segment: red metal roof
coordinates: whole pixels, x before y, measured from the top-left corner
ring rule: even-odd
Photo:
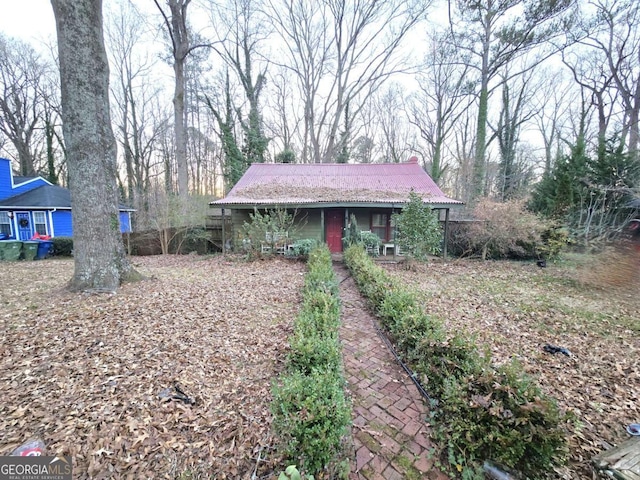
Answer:
[[[409,193],[412,189],[423,198],[426,203],[436,204],[457,205],[463,203],[447,197],[413,157],[408,163],[359,164],[253,164],[225,198],[211,203],[219,205],[287,205],[325,203],[403,203],[407,201]]]

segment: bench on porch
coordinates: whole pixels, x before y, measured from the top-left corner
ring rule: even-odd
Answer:
[[[386,256],[389,249],[393,252],[394,252],[396,256],[398,256],[402,255],[400,248],[400,246],[392,242],[383,242],[382,245],[383,255]]]

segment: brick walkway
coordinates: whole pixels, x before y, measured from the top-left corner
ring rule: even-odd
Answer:
[[[353,407],[353,424],[352,433],[354,448],[350,479],[384,480],[421,479],[447,480],[447,476],[435,469],[430,451],[431,447],[428,428],[425,422],[427,409],[418,390],[377,334],[374,324],[376,320],[368,310],[365,303],[347,269],[339,263],[333,263],[340,285],[340,294],[342,302],[342,326],[340,332],[346,376]]]

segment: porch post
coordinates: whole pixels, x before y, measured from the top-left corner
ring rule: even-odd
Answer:
[[[448,230],[449,216],[449,208],[445,208],[445,217],[444,234],[443,257],[443,261],[446,261],[448,252],[447,249]]]
[[[343,225],[342,233],[344,238],[348,235],[347,230],[349,223],[349,209],[345,207],[345,211]],[[342,244],[342,251],[344,252],[345,248],[345,244],[343,239]]]
[[[396,222],[392,220],[395,212],[395,207],[393,203],[392,202],[391,216],[390,221],[394,222],[393,223],[393,249],[392,247],[393,253],[393,260],[396,261],[396,252],[398,247],[397,246],[397,241],[396,230],[397,232]]]
[[[326,243],[325,223],[325,214],[324,216],[325,210],[321,209],[320,225],[321,229],[321,241],[322,243]]]
[[[222,227],[221,231],[222,243],[222,253],[224,256],[225,252],[226,241],[225,228],[225,209],[223,206],[221,209],[221,214]]]

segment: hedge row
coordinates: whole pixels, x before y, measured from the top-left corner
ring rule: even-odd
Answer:
[[[446,447],[447,459],[452,471],[461,474],[463,478],[475,478],[480,475],[482,463],[487,459],[522,473],[525,478],[544,478],[550,469],[563,461],[567,451],[565,434],[562,426],[566,419],[560,412],[555,402],[543,394],[533,380],[514,362],[504,366],[493,367],[489,353],[481,351],[472,339],[463,332],[449,335],[440,320],[426,314],[417,299],[417,295],[389,277],[384,270],[373,263],[361,247],[351,247],[345,253],[345,261],[363,295],[369,299],[400,356],[423,382],[426,389],[432,397],[432,421],[437,440]]]
[[[294,332],[290,340],[291,350],[287,360],[287,370],[273,387],[272,412],[274,416],[274,428],[281,441],[281,447],[289,463],[298,465],[303,472],[314,475],[330,467],[341,451],[342,442],[351,420],[351,409],[344,393],[345,382],[342,371],[341,349],[338,334],[340,322],[340,309],[337,280],[331,264],[331,254],[324,244],[310,253],[303,291],[303,305],[295,323]]]

